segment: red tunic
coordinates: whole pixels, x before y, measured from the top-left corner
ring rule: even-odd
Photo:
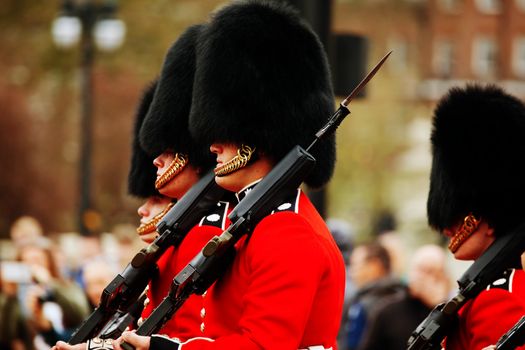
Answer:
[[[525,313],[525,272],[522,270],[508,270],[503,277],[495,281],[485,290],[479,294],[476,298],[466,303],[460,311],[459,318],[459,323],[457,327],[446,339],[446,350],[459,350],[472,349],[478,350],[492,344],[496,344],[499,338],[513,326]],[[525,347],[521,347],[517,349],[525,349]]]
[[[200,336],[209,339],[193,338],[182,345],[183,350],[202,349],[294,349],[321,346],[325,348],[336,348],[336,338],[340,324],[343,303],[345,280],[345,268],[341,254],[323,220],[307,197],[299,190],[289,202],[281,204],[278,209],[259,223],[251,235],[240,240],[237,245],[237,254],[231,268],[208,291],[204,299],[205,309],[202,313]]]
[[[140,318],[146,319],[151,313],[162,301],[169,291],[173,279],[176,275],[203,247],[213,236],[221,234],[229,222],[227,219],[227,215],[231,209],[229,204],[225,202],[220,202],[215,210],[203,218],[200,223],[189,231],[186,236],[177,249],[170,247],[161,257],[157,262],[158,272],[152,279],[148,286],[147,296],[149,300],[145,303],[145,307]],[[184,340],[195,335],[199,331],[201,322],[200,317],[200,312],[203,307],[203,297],[199,295],[192,295],[188,299],[170,320],[159,330],[159,334],[162,334]]]

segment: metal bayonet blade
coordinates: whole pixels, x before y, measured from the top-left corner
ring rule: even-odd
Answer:
[[[350,102],[364,87],[374,76],[381,67],[386,60],[390,55],[393,51],[389,51],[376,65],[363,79],[354,89],[350,94],[349,96],[344,99],[341,103],[344,107],[347,107]]]

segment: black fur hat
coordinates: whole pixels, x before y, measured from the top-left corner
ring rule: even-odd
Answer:
[[[153,98],[154,92],[158,81],[154,81],[146,88],[136,111],[133,135],[131,157],[131,164],[128,176],[128,192],[132,195],[143,198],[159,195],[158,191],[155,188],[156,173],[157,169],[153,164],[153,157],[149,156],[141,147],[139,141],[139,132],[147,113]]]
[[[140,142],[143,148],[152,156],[156,157],[168,149],[188,155],[190,164],[203,170],[211,169],[214,164],[214,158],[209,150],[209,145],[201,145],[194,142],[188,130],[188,120],[190,111],[195,68],[195,47],[204,25],[195,25],[188,28],[171,47],[166,55],[151,106],[140,131]]]
[[[295,145],[308,146],[316,133],[334,112],[334,99],[326,54],[317,36],[293,9],[281,2],[256,0],[236,1],[218,11],[201,35],[197,49],[197,66],[190,119],[190,131],[198,141],[208,145],[214,142],[226,142],[249,145],[278,161]],[[317,145],[313,154],[317,160],[316,167],[305,181],[310,187],[320,187],[327,183],[332,176],[335,163],[335,136]]]
[[[454,88],[440,101],[434,113],[433,128],[431,137],[433,158],[427,207],[429,225],[440,230],[450,226],[470,213],[482,217],[500,234],[515,227],[523,221],[525,210],[525,126],[525,105],[518,99],[509,95],[496,86],[470,85],[463,89]]]

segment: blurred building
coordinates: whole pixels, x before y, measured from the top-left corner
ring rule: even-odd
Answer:
[[[525,0],[376,0],[372,1],[340,0],[334,23],[336,31],[353,31],[369,36],[381,52],[391,50],[395,52],[389,65],[400,71],[409,71],[416,75],[418,82],[415,97],[427,100],[436,100],[452,85],[461,84],[472,80],[498,83],[516,95],[525,97]],[[407,78],[414,78],[411,73]]]
[[[419,90],[421,97],[435,100],[451,85],[470,80],[476,80],[496,82],[504,87],[510,92],[521,97],[525,97],[525,0],[429,0],[424,5],[424,15],[426,19],[425,38],[421,43],[423,56],[421,62],[423,80]]]
[[[364,184],[372,177],[375,190],[363,194],[357,201],[362,207],[355,206],[344,214],[332,213],[343,217],[358,212],[362,216],[371,211],[380,209],[381,205],[391,208],[399,223],[399,229],[412,247],[436,239],[439,235],[431,235],[426,220],[426,202],[431,161],[429,137],[432,111],[437,100],[452,86],[474,82],[497,83],[518,97],[525,98],[525,0],[338,0],[333,12],[332,30],[336,33],[353,33],[366,36],[369,42],[368,67],[373,66],[387,51],[394,51],[377,78],[371,84],[371,93],[366,102],[366,107],[359,111],[359,104],[354,104],[354,112],[364,114],[343,126],[339,139],[345,148],[340,149],[340,159],[358,159],[352,169],[342,175],[349,180],[359,168],[368,172],[354,181],[348,191],[348,197],[357,196],[359,189],[355,184]],[[361,135],[366,133],[368,127],[374,131],[359,145]],[[361,160],[364,154],[370,155],[367,159]],[[352,222],[360,219],[354,215]],[[367,202],[370,198],[375,198],[374,202]],[[337,205],[345,205],[342,199]],[[380,144],[374,137],[382,139]]]

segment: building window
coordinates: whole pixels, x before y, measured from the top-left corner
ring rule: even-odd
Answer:
[[[478,9],[483,13],[492,14],[496,14],[501,12],[502,10],[502,5],[501,0],[476,0],[476,4]]]
[[[472,69],[474,74],[479,77],[488,78],[494,77],[496,73],[497,61],[497,45],[495,40],[491,38],[485,37],[479,37],[474,40],[473,44],[472,57]]]
[[[409,47],[407,40],[401,37],[397,36],[393,36],[388,39],[388,48],[392,50],[393,54],[391,58],[390,66],[396,71],[405,71],[408,67],[409,53],[408,55]]]
[[[513,69],[516,76],[521,78],[525,78],[525,36],[522,36],[515,39],[513,43],[512,64]]]
[[[448,40],[443,39],[436,42],[434,46],[433,57],[432,62],[434,73],[440,78],[448,78],[452,77],[453,73],[454,63],[454,46],[452,42]]]
[[[439,0],[439,6],[444,12],[451,13],[458,13],[460,10],[463,3],[463,0]]]
[[[525,0],[516,0],[517,6],[517,7],[523,11],[525,11]]]

